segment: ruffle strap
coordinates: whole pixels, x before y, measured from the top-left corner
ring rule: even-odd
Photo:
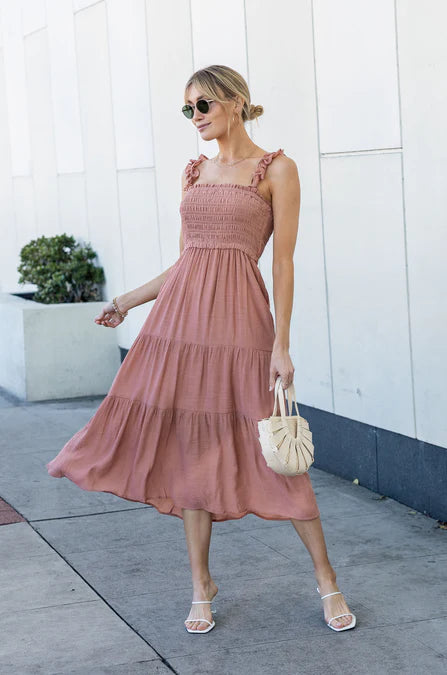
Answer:
[[[185,169],[185,173],[187,177],[187,182],[185,188],[189,187],[194,181],[196,179],[199,177],[200,173],[198,166],[203,160],[208,158],[202,153],[197,159],[190,159]]]
[[[276,156],[280,154],[285,154],[283,149],[278,150],[268,154],[261,158],[259,162],[256,170],[253,175],[252,180],[252,186],[257,187],[260,180],[264,179],[266,170],[268,166],[273,160]]]

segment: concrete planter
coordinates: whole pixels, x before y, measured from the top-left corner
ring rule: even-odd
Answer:
[[[104,302],[44,304],[5,293],[0,293],[0,386],[23,400],[34,401],[94,395],[106,395],[121,364],[116,330],[94,324],[94,318],[102,308]]]

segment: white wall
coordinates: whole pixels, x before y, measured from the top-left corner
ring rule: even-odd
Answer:
[[[298,163],[302,192],[291,344],[298,398],[306,404],[446,447],[447,320],[445,313],[447,226],[446,184],[447,44],[443,31],[447,21],[447,4],[442,0],[304,0],[230,0],[224,4],[211,0],[0,0],[0,213],[2,233],[0,291],[15,292],[34,288],[18,286],[19,249],[33,237],[67,232],[93,245],[106,272],[106,299],[144,283],[174,263],[178,256],[180,175],[189,158],[217,151],[201,140],[180,112],[184,83],[193,71],[210,63],[225,63],[240,71],[249,83],[253,102],[264,105],[266,114],[246,128],[256,143],[269,150],[281,148]],[[118,331],[120,345],[130,347],[151,307],[135,308]],[[259,263],[272,298],[270,241]]]

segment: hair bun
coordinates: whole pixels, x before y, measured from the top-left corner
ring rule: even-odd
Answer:
[[[256,118],[263,114],[264,110],[263,106],[261,105],[255,105],[251,104],[249,110],[249,119],[251,120]]]

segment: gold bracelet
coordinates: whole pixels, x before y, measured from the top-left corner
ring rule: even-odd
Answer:
[[[114,299],[113,297],[112,303],[114,307],[116,313],[123,319],[127,316],[128,312],[122,313],[119,309],[116,302],[117,296]]]

